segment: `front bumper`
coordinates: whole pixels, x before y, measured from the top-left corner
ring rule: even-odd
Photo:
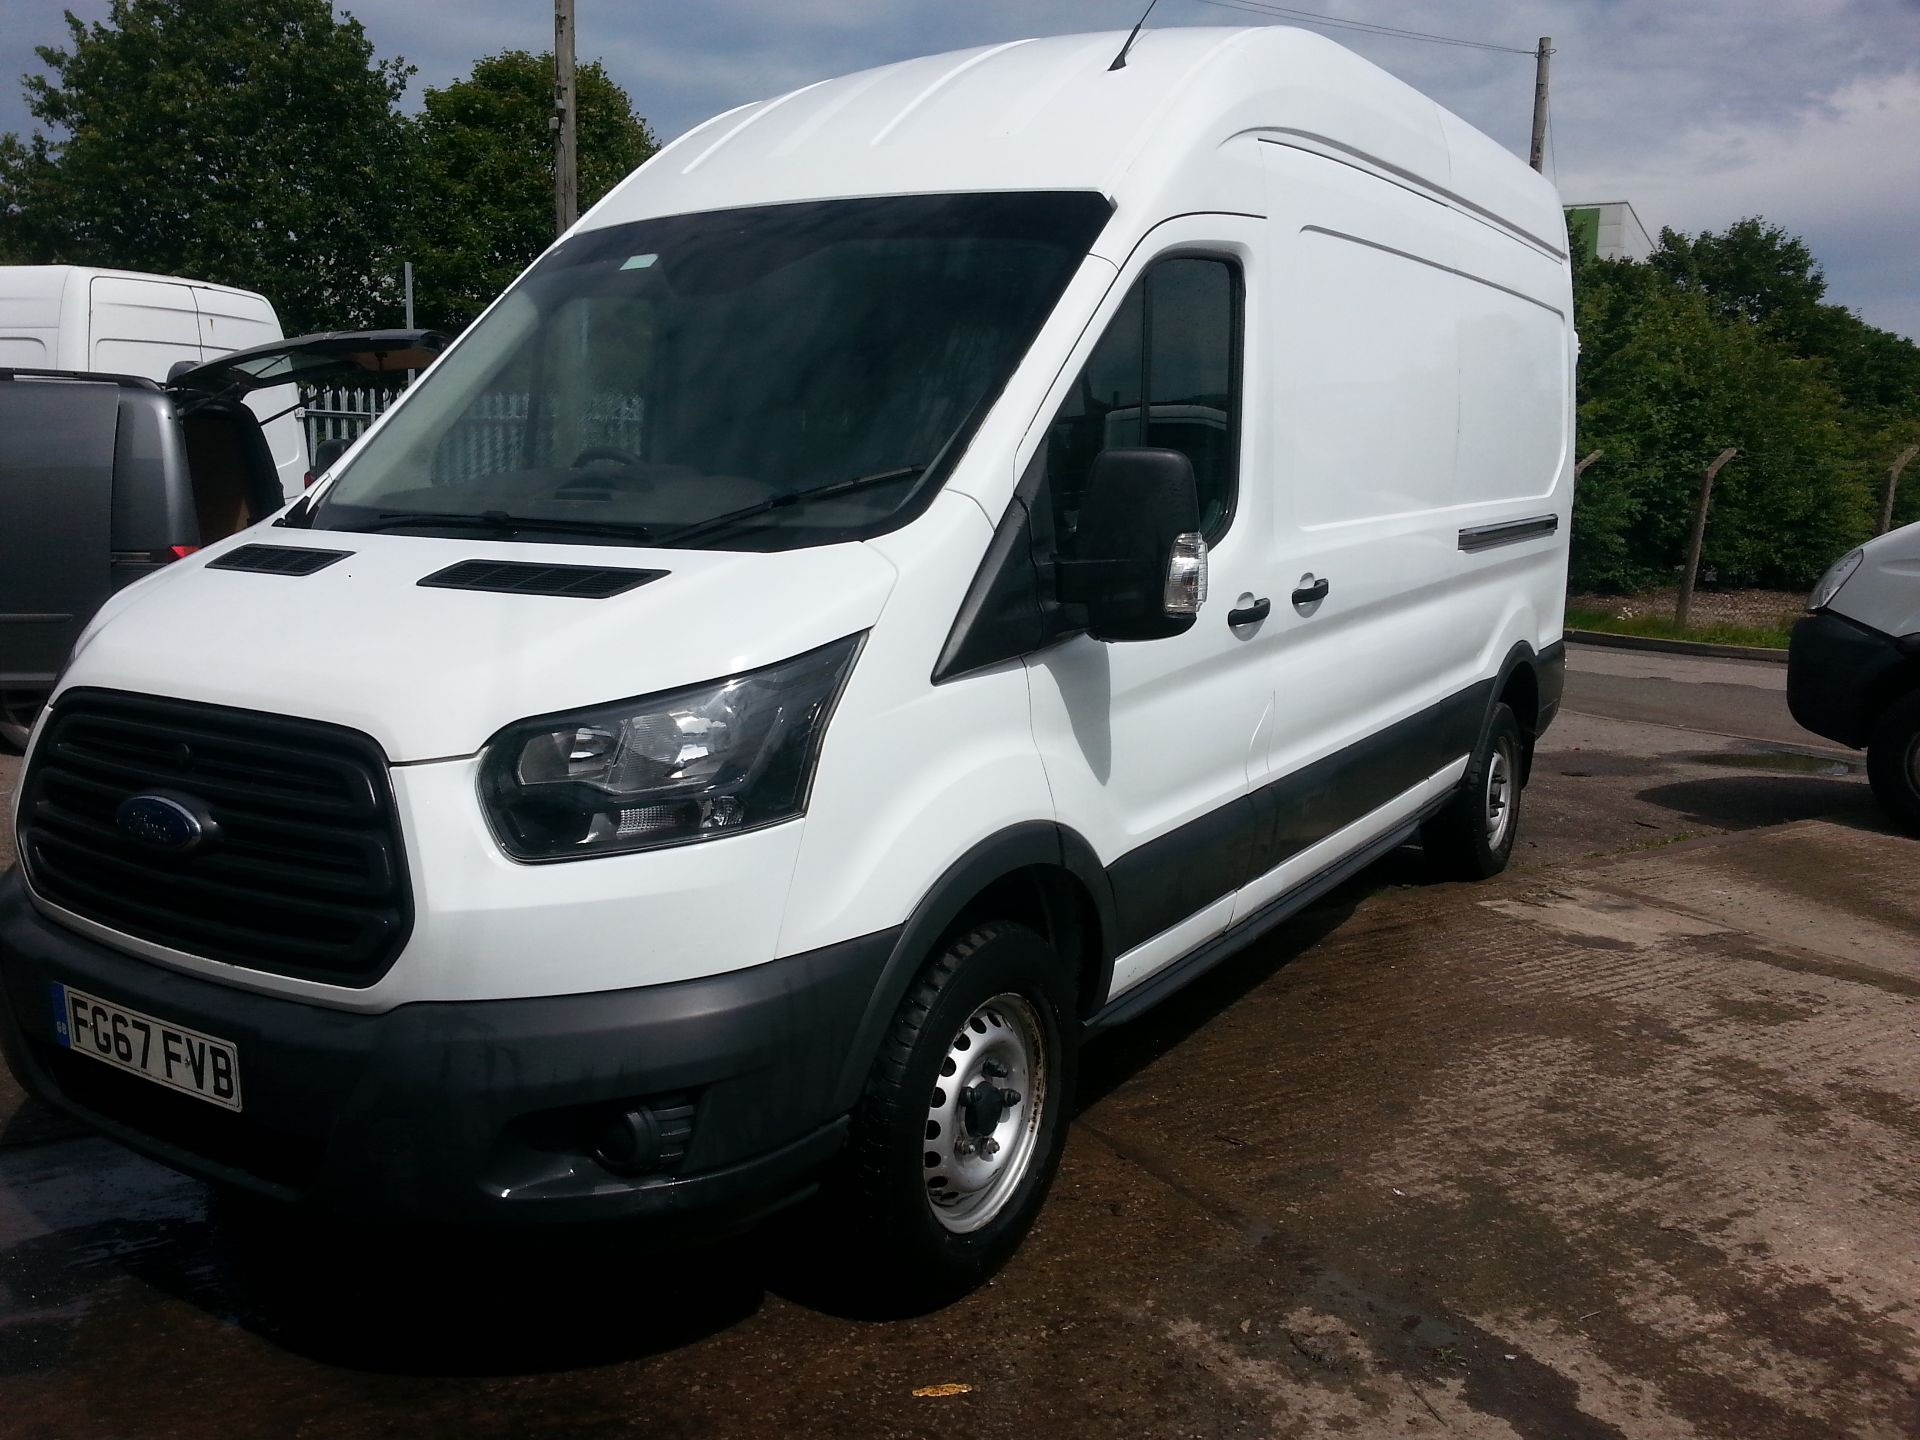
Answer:
[[[58,926],[34,910],[17,873],[0,880],[0,1049],[27,1090],[48,1104],[137,1150],[188,1173],[349,1214],[396,1219],[551,1222],[649,1217],[748,1218],[800,1190],[840,1144],[846,1126],[848,1057],[896,936],[891,931],[710,978],[585,995],[403,1005],[380,1014],[351,1013],[239,990],[129,956]],[[246,1109],[235,1115],[57,1046],[50,997],[59,982],[236,1044]],[[693,1112],[683,1157],[665,1172],[622,1177],[591,1157],[607,1120],[639,1105]]]
[[[1795,721],[1810,732],[1856,749],[1866,745],[1880,707],[1898,672],[1914,659],[1899,640],[1831,612],[1822,610],[1796,622],[1789,642],[1788,705]]]

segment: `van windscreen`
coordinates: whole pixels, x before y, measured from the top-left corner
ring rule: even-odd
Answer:
[[[864,538],[896,527],[922,510],[1024,353],[1111,212],[1103,196],[1068,192],[917,196],[813,202],[668,217],[584,232],[541,259],[414,388],[326,491],[306,522],[318,528],[484,534],[496,538],[775,550]]]

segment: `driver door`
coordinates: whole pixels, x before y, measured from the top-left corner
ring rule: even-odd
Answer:
[[[1045,492],[1060,553],[1070,554],[1080,494],[1095,456],[1104,448],[1141,446],[1177,449],[1193,462],[1209,553],[1209,593],[1194,627],[1177,636],[1135,643],[1102,643],[1080,633],[1037,652],[1028,661],[1034,730],[1061,823],[1087,839],[1112,878],[1119,932],[1110,995],[1121,993],[1224,929],[1246,872],[1255,816],[1248,795],[1254,758],[1263,762],[1272,699],[1270,637],[1260,619],[1229,623],[1274,593],[1269,486],[1264,485],[1264,405],[1249,402],[1263,380],[1244,343],[1245,318],[1263,280],[1257,261],[1258,220],[1197,215],[1171,222],[1156,231],[1124,270],[1049,403]]]

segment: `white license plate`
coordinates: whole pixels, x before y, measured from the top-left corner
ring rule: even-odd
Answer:
[[[64,1047],[175,1090],[237,1112],[242,1108],[236,1049],[230,1042],[149,1016],[56,982],[52,987],[57,1041]]]

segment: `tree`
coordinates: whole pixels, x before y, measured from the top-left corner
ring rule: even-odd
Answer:
[[[1834,383],[1852,404],[1920,408],[1920,348],[1906,338],[1875,328],[1841,306],[1823,303],[1827,286],[1823,271],[1805,241],[1758,217],[1748,217],[1718,233],[1704,232],[1691,236],[1664,229],[1648,264],[1679,289],[1702,295],[1722,318],[1761,325],[1796,355],[1824,362]]]
[[[396,107],[412,69],[397,59],[377,61],[358,21],[335,14],[329,0],[112,0],[107,21],[88,25],[68,13],[69,48],[40,47],[36,52],[49,73],[24,77],[28,109],[51,133],[0,142],[0,254],[19,261],[87,263],[185,275],[259,290],[273,302],[290,332],[396,320],[394,242],[408,189],[408,122]]]
[[[553,57],[508,51],[477,61],[469,77],[427,92],[421,120],[421,182],[409,252],[416,272],[416,314],[422,323],[456,330],[469,322],[553,239],[552,136]],[[657,150],[657,142],[646,122],[634,113],[630,98],[597,61],[577,67],[577,167],[583,212]]]
[[[1825,278],[1806,242],[1755,216],[1719,232],[1684,236],[1665,230],[1650,262],[1580,261],[1574,275],[1576,323],[1582,342],[1577,411],[1581,450],[1604,449],[1606,459],[1582,477],[1576,494],[1572,570],[1575,588],[1629,590],[1670,581],[1680,560],[1702,468],[1725,445],[1741,452],[1716,480],[1704,562],[1722,583],[1805,587],[1835,556],[1872,533],[1889,463],[1905,444],[1920,442],[1920,347],[1824,300]],[[1904,495],[1897,518],[1920,516],[1920,497]]]
[[[1577,278],[1576,319],[1583,339],[1578,422],[1582,449],[1603,448],[1607,459],[1582,477],[1576,497],[1573,566],[1575,588],[1629,590],[1670,581],[1682,555],[1702,467],[1724,446],[1739,445],[1741,454],[1717,479],[1704,563],[1723,583],[1803,586],[1871,525],[1871,492],[1853,455],[1856,420],[1820,362],[1796,356],[1763,326],[1730,316],[1699,289],[1674,287],[1651,267],[1621,260],[1584,263]]]
[[[1804,241],[1758,217],[1747,217],[1718,233],[1702,232],[1691,237],[1665,228],[1648,264],[1680,288],[1707,296],[1716,312],[1726,318],[1783,325],[1791,334],[1820,304],[1827,288],[1824,273]]]

